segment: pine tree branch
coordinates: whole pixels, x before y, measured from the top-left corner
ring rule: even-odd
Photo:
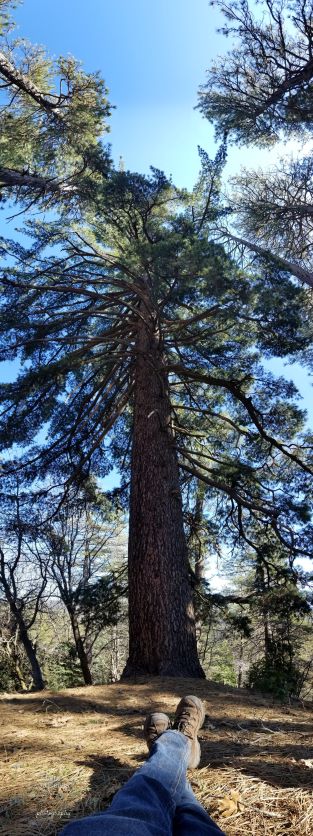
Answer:
[[[292,262],[274,253],[267,249],[240,237],[234,235],[227,230],[223,230],[223,235],[237,244],[255,253],[268,261],[270,261],[276,266],[292,275],[302,282],[313,288],[313,273],[302,267],[295,262]]]
[[[12,85],[21,92],[25,93],[45,110],[57,118],[62,120],[62,115],[59,108],[61,101],[69,97],[59,96],[51,94],[43,94],[40,90],[31,80],[28,76],[20,72],[10,60],[6,56],[3,52],[0,52],[0,74]]]
[[[64,195],[67,194],[74,194],[77,189],[72,183],[64,181],[65,182],[60,181],[55,178],[50,178],[39,175],[0,166],[0,188],[18,187],[19,188],[25,187],[29,189],[32,189],[44,194],[50,192],[54,194]]]
[[[199,480],[229,496],[233,500],[249,510],[264,513],[272,517],[277,517],[277,508],[264,504],[260,501],[248,500],[238,493],[236,489],[232,488],[224,482],[220,480],[214,479],[203,472],[203,469],[209,472],[205,467],[197,462],[195,464],[193,457],[189,455],[185,449],[180,450],[177,448],[183,458],[189,459],[190,465],[185,461],[180,460],[179,464],[183,469],[199,479]],[[199,467],[203,468],[200,471]]]
[[[251,398],[242,392],[239,381],[233,381],[213,376],[206,373],[197,372],[196,370],[189,369],[182,365],[170,365],[168,369],[176,374],[197,382],[224,388],[228,391],[244,406],[250,417],[253,423],[257,428],[260,436],[272,446],[280,450],[283,454],[302,468],[306,473],[313,474],[312,468],[309,466],[295,454],[286,449],[283,443],[269,434],[264,427],[258,411],[255,407]]]

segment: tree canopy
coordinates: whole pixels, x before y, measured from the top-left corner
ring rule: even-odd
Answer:
[[[203,114],[216,125],[217,136],[231,135],[238,143],[254,142],[261,145],[275,142],[283,130],[289,136],[312,128],[312,87],[313,71],[312,42],[312,8],[310,2],[292,2],[276,0],[265,0],[252,11],[247,0],[236,0],[230,5],[221,0],[213,4],[220,9],[227,20],[221,30],[225,35],[237,39],[227,55],[217,59],[208,71],[207,82],[200,88],[199,107]]]

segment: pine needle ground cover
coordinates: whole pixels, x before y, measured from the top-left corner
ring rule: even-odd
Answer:
[[[190,773],[193,788],[199,800],[229,836],[245,833],[254,836],[313,836],[313,703],[283,705],[267,700],[261,695],[191,679],[141,679],[134,683],[72,689],[56,693],[45,691],[38,695],[1,695],[0,700],[1,746],[0,787],[0,835],[7,836],[53,836],[70,818],[95,812],[108,806],[114,794],[144,760],[146,752],[142,732],[142,723],[146,712],[152,709],[173,712],[180,697],[187,693],[195,693],[206,702],[206,719],[201,735],[202,758],[200,768]]]

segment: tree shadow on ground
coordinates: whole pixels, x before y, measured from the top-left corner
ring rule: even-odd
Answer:
[[[275,700],[267,700],[261,695],[196,680],[176,680],[169,678],[141,679],[136,683],[117,683],[111,686],[82,688],[74,692],[50,692],[2,697],[0,703],[6,706],[12,725],[12,746],[16,745],[14,738],[15,711],[40,717],[48,716],[54,727],[62,713],[83,715],[77,726],[86,738],[91,733],[89,748],[93,752],[92,723],[98,723],[101,736],[100,754],[82,754],[75,753],[75,731],[66,737],[64,750],[68,749],[69,764],[89,768],[88,791],[82,784],[82,797],[78,804],[73,799],[68,808],[59,814],[50,829],[46,822],[43,832],[46,836],[54,836],[69,820],[99,812],[108,807],[115,793],[133,773],[135,764],[142,762],[145,752],[141,727],[145,714],[154,709],[168,711],[172,715],[177,701],[186,693],[195,693],[207,702],[208,715],[201,734],[202,757],[200,765],[208,782],[215,769],[229,774],[229,768],[242,774],[277,788],[291,788],[308,790],[313,788],[313,770],[303,761],[313,759],[309,737],[313,731],[312,704],[284,707]],[[28,740],[21,740],[21,752],[32,749],[49,757],[49,749],[53,750],[53,741],[46,744]],[[139,740],[140,754],[136,745],[131,753],[125,751],[125,763],[123,759],[123,737],[125,742]],[[112,755],[112,737],[117,736],[116,749],[121,745],[119,756]],[[126,763],[130,753],[132,764]],[[107,724],[109,737],[105,737]],[[11,739],[5,744],[10,747]],[[76,761],[77,756],[85,759]]]
[[[246,775],[256,778],[276,788],[313,789],[313,778],[312,769],[303,762],[307,759],[312,758],[313,753],[311,748],[299,746],[284,746],[276,745],[260,746],[244,743],[231,742],[227,744],[223,741],[219,742],[207,740],[201,740],[202,755],[200,767],[207,767],[212,770],[230,767]]]
[[[150,710],[152,705],[163,702],[162,697],[156,698],[156,694],[175,696],[179,699],[187,693],[195,693],[203,699],[211,700],[216,697],[216,707],[225,700],[231,707],[233,703],[239,707],[246,705],[251,709],[261,706],[269,710],[282,710],[282,705],[279,701],[253,691],[245,689],[240,689],[205,680],[183,679],[174,679],[170,677],[137,677],[139,678],[104,686],[90,686],[80,688],[78,693],[62,691],[58,692],[48,691],[26,694],[3,696],[0,701],[5,704],[15,706],[33,711],[42,711],[65,710],[80,713],[93,710],[102,713],[121,715],[139,713],[143,715]],[[289,715],[298,714],[299,710],[312,712],[313,704],[301,702],[293,708],[287,705],[285,710]],[[218,718],[220,724],[230,721],[224,704],[224,715]],[[137,684],[136,700],[128,695]],[[232,722],[243,723],[243,719],[240,715],[235,721],[232,716]],[[307,730],[313,732],[313,721]],[[249,720],[250,727],[256,721]],[[116,706],[116,700],[121,704]]]
[[[87,713],[94,711],[101,714],[105,714],[121,716],[138,714],[145,716],[147,709],[146,695],[139,695],[135,705],[130,706],[127,700],[121,698],[119,707],[109,697],[97,700],[94,695],[86,695],[67,694],[56,692],[43,693],[36,696],[24,695],[6,697],[2,697],[0,702],[9,707],[16,708],[25,712],[37,713],[50,713],[60,711],[66,711],[70,713]]]

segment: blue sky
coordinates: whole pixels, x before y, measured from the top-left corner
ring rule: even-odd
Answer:
[[[110,90],[110,100],[116,107],[111,120],[111,138],[115,158],[123,156],[127,169],[147,171],[151,164],[173,174],[173,178],[178,185],[191,186],[196,176],[198,168],[197,145],[205,145],[208,150],[212,143],[213,129],[193,110],[197,100],[197,88],[205,78],[205,71],[220,45],[220,52],[224,50],[224,39],[216,34],[219,18],[216,11],[204,0],[158,0],[154,3],[149,0],[73,0],[25,0],[14,15],[20,26],[20,33],[34,42],[44,44],[52,55],[71,53],[81,60],[88,71],[100,70]]]
[[[212,127],[195,110],[198,86],[205,80],[206,69],[217,54],[225,52],[229,47],[229,42],[215,31],[221,23],[220,15],[206,0],[133,0],[79,0],[26,0],[15,12],[19,35],[46,46],[48,53],[55,56],[70,53],[81,60],[85,69],[89,71],[99,70],[110,90],[110,102],[116,106],[111,119],[111,132],[108,136],[116,162],[122,155],[127,169],[145,172],[153,165],[172,175],[176,185],[192,187],[199,168],[197,150],[198,143],[211,153],[214,147]],[[274,361],[273,370],[295,380],[303,397],[313,425],[313,410],[311,406],[311,384],[305,371],[298,366],[285,368],[280,361]],[[267,156],[256,149],[240,149],[232,148],[228,171],[238,170],[241,164],[255,166]],[[0,363],[2,379],[8,379],[11,370]],[[2,234],[8,229],[3,218],[1,225]],[[15,225],[22,225],[19,218]]]
[[[230,48],[230,42],[216,32],[223,20],[219,12],[209,4],[208,0],[139,0],[63,0],[25,0],[15,13],[20,35],[46,47],[49,54],[56,56],[69,53],[80,59],[87,71],[99,70],[109,89],[109,98],[115,109],[110,120],[111,132],[109,136],[115,160],[123,157],[127,169],[148,172],[151,165],[164,170],[178,186],[192,187],[199,169],[197,146],[201,145],[209,152],[214,150],[213,129],[195,109],[199,85],[205,81],[207,67],[215,57]],[[246,149],[240,152],[235,148],[230,151],[229,171],[238,170],[240,161],[253,166],[267,154],[253,149]]]

